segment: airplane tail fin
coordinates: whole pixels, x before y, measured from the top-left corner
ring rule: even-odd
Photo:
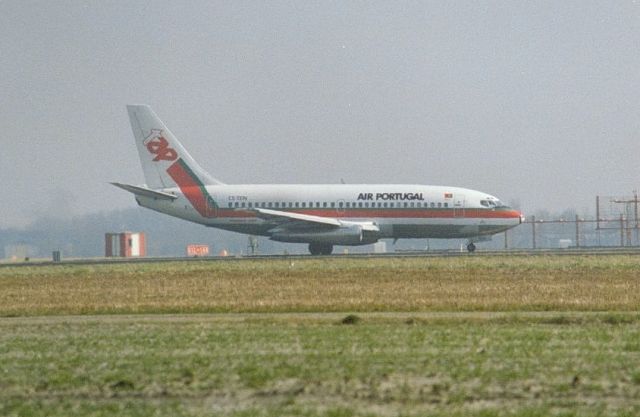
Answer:
[[[148,105],[127,105],[127,108],[147,187],[154,190],[187,185],[200,186],[223,184],[212,177],[195,161],[178,140],[169,130]]]

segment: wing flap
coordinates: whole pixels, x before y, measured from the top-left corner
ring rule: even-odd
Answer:
[[[325,229],[343,228],[348,227],[357,227],[364,231],[373,232],[379,232],[379,227],[373,222],[349,221],[345,221],[330,217],[324,217],[298,213],[287,212],[276,210],[256,208],[252,211],[256,212],[258,217],[268,220],[280,219],[282,223],[277,229],[286,230],[296,225],[319,226]]]
[[[334,218],[325,217],[296,213],[260,208],[255,208],[254,210],[260,218],[269,219],[277,218],[319,224],[336,227],[342,226],[342,223],[338,220]]]

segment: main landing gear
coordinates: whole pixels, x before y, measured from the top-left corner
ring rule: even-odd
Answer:
[[[329,244],[317,243],[310,243],[309,246],[309,250],[310,254],[315,256],[322,255],[329,255],[331,254],[333,249],[333,245]]]
[[[476,249],[475,243],[471,242],[467,245],[467,249],[469,253],[473,253]]]

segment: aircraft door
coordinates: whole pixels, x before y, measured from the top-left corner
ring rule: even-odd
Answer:
[[[453,213],[454,217],[464,217],[465,215],[465,208],[466,200],[464,195],[457,194],[454,196],[453,207]]]
[[[209,218],[214,218],[218,216],[218,211],[217,207],[215,203],[216,200],[214,196],[211,196],[211,198],[207,198],[206,203],[206,217]]]
[[[344,215],[345,211],[345,206],[346,204],[344,199],[341,199],[337,201],[336,206],[336,211],[337,217],[341,217]]]

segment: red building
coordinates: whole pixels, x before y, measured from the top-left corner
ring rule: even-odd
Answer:
[[[146,254],[146,245],[144,233],[122,232],[124,233],[107,233],[105,236],[105,257],[144,257]]]

